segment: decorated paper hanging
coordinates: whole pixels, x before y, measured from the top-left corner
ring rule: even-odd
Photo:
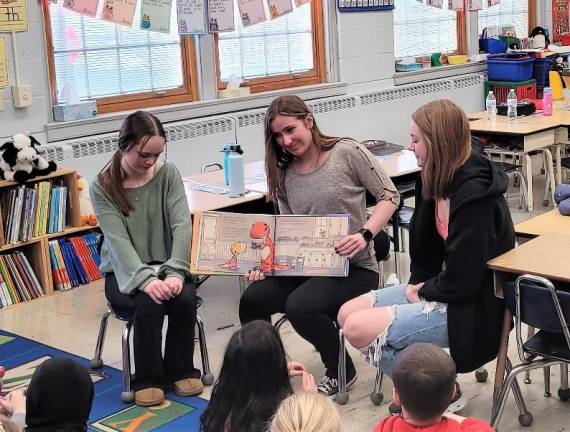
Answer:
[[[443,7],[443,0],[427,0],[426,5],[442,9]]]
[[[449,10],[458,11],[463,11],[464,9],[464,0],[449,0],[448,4],[448,8]]]
[[[170,18],[171,14],[172,0],[142,0],[141,7],[141,20],[140,29],[169,34],[170,32]]]
[[[0,39],[0,88],[5,87],[9,85],[8,72],[8,63],[6,45],[6,38],[2,36]]]
[[[560,35],[569,31],[569,4],[568,0],[552,0],[552,42],[557,42],[561,40]]]
[[[101,14],[101,19],[107,21],[126,26],[132,26],[132,24],[136,6],[136,0],[104,0],[104,2]]]
[[[91,17],[95,17],[99,4],[99,0],[63,0],[63,7],[78,13],[84,15]]]
[[[245,27],[253,25],[262,22],[266,21],[265,11],[263,5],[263,0],[238,0],[238,7],[242,24]]]
[[[299,7],[310,2],[310,0],[295,0],[295,3],[296,7]]]
[[[269,8],[270,16],[272,20],[291,12],[293,9],[291,2],[291,0],[267,0],[268,8]]]
[[[234,18],[233,0],[208,0],[208,29],[210,33],[232,31],[235,29]]]
[[[177,0],[177,10],[178,32],[180,34],[205,34],[205,19],[204,0]]]
[[[28,31],[28,23],[27,0],[9,0],[9,1],[0,1],[0,32],[21,31]]]
[[[477,11],[482,9],[482,0],[467,0],[467,10],[470,11]]]
[[[489,7],[500,4],[500,0],[487,0],[487,3],[488,7]]]

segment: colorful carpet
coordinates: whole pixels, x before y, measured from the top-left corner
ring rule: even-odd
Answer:
[[[146,408],[124,404],[120,398],[122,387],[122,371],[105,365],[101,370],[90,372],[95,386],[95,397],[89,421],[90,431],[121,432],[170,431],[199,431],[199,418],[209,401],[198,397],[180,397],[172,393],[167,393],[167,399],[161,406]],[[89,368],[89,360],[74,355],[54,348],[4,331],[0,331],[0,364],[6,367],[6,373],[4,379],[4,391],[27,388],[32,375],[36,367],[48,358],[55,357],[67,357],[75,360]]]

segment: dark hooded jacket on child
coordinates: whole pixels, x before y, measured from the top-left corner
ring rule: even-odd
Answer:
[[[451,355],[456,364],[458,372],[463,373],[475,370],[495,358],[498,353],[504,304],[495,296],[492,273],[486,265],[489,260],[513,248],[515,239],[513,223],[504,196],[508,186],[508,177],[483,155],[473,153],[458,170],[453,178],[450,193],[450,210],[447,240],[443,240],[436,230],[434,199],[424,200],[421,195],[421,178],[416,185],[415,211],[411,221],[410,238],[411,273],[409,284],[426,283],[419,291],[419,297],[448,304],[448,333]]]

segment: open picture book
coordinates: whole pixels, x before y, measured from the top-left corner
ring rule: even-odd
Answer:
[[[348,276],[348,259],[335,253],[335,244],[349,233],[349,215],[310,216],[247,214],[224,212],[204,212],[194,215],[191,260],[191,272],[197,274],[227,274],[240,275],[257,268],[267,275],[278,276]]]

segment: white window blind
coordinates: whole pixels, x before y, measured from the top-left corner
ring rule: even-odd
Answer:
[[[483,2],[484,9],[478,12],[478,30],[480,35],[485,27],[502,24],[514,24],[517,38],[523,38],[528,36],[528,0],[501,0],[500,4],[488,7],[486,2]]]
[[[232,74],[245,79],[257,78],[278,75],[299,73],[314,69],[311,9],[310,3],[297,8],[294,7],[292,12],[284,16],[248,27],[242,26],[236,1],[234,5],[234,21],[236,25],[235,31],[219,33],[218,43],[220,78],[224,82]],[[268,18],[267,2],[263,2]]]
[[[50,14],[58,98],[61,103],[61,92],[67,82],[72,83],[81,99],[94,99],[104,97],[125,95],[137,93],[163,91],[168,89],[179,88],[183,85],[183,79],[180,40],[177,33],[176,6],[172,6],[171,25],[172,34],[164,34],[140,30],[140,1],[138,1],[132,28],[86,17],[50,2]]]
[[[457,50],[456,12],[447,10],[447,1],[443,1],[445,6],[441,9],[419,3],[418,0],[399,0],[395,2],[394,19],[394,46],[396,58],[425,55],[437,52],[445,53]]]

